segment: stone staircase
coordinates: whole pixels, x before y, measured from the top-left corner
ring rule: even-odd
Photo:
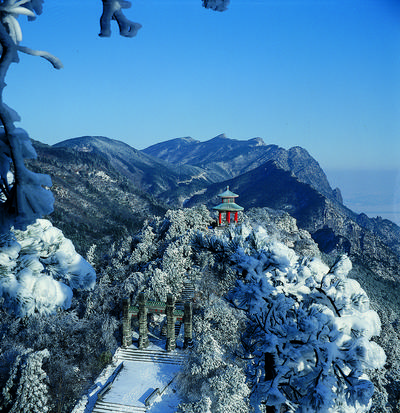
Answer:
[[[144,349],[137,349],[129,347],[128,348],[124,348],[120,347],[117,352],[116,355],[118,362],[127,361],[153,362],[157,363],[176,364],[182,364],[186,357],[186,355],[176,351],[168,352],[160,350]]]
[[[195,291],[194,284],[190,281],[186,280],[185,282],[184,280],[184,287],[179,298],[177,299],[176,304],[177,307],[181,305],[183,309],[184,302],[188,301],[192,301]]]
[[[92,411],[92,413],[143,413],[147,411],[147,408],[143,407],[130,406],[98,400],[95,405]]]

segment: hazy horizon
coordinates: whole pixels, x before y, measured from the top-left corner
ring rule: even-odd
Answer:
[[[378,216],[390,220],[400,226],[400,170],[396,169],[369,169],[336,169],[332,170],[330,169],[325,171],[332,188],[339,187],[342,194],[344,204],[356,213],[364,213],[372,218]]]

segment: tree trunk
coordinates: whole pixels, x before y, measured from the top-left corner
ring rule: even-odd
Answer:
[[[272,353],[265,353],[265,368],[264,366],[265,371],[265,375],[264,379],[265,381],[272,380],[276,377],[275,364],[274,357]],[[266,404],[266,413],[278,413],[276,408],[274,407],[276,406],[267,406]]]

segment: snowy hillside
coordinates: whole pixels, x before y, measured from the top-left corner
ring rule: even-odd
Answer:
[[[164,300],[167,293],[179,296],[188,280],[194,287],[194,344],[176,380],[177,400],[180,410],[186,413],[234,411],[248,413],[266,408],[287,411],[330,412],[396,412],[395,404],[399,345],[394,321],[397,307],[387,298],[387,308],[377,307],[359,284],[365,281],[346,256],[339,256],[334,261],[322,254],[308,232],[297,228],[296,221],[286,213],[263,209],[249,211],[241,216],[239,225],[223,229],[210,227],[213,220],[205,206],[181,210],[171,210],[162,218],[155,217],[144,224],[140,232],[113,245],[106,256],[98,258],[92,250],[89,261],[96,267],[97,280],[91,291],[75,291],[70,308],[45,316],[39,312],[20,320],[2,307],[3,352],[0,358],[1,386],[8,389],[0,402],[9,407],[25,392],[21,375],[36,356],[37,367],[45,372],[35,386],[37,397],[46,389],[46,405],[50,411],[70,411],[79,398],[92,386],[101,370],[112,361],[112,357],[121,342],[121,304],[123,298],[129,296],[134,304],[142,290],[151,300]],[[150,319],[149,328],[152,337],[162,338],[162,316]]]

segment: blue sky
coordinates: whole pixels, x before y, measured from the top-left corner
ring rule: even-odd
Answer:
[[[81,135],[101,135],[121,140],[138,149],[172,138],[188,136],[201,140],[209,139],[221,133],[238,140],[261,136],[266,143],[274,143],[286,148],[297,145],[305,147],[324,169],[400,169],[400,6],[398,0],[232,0],[228,10],[222,13],[205,10],[199,0],[134,0],[126,16],[144,25],[135,39],[120,38],[114,25],[112,38],[98,38],[101,0],[45,0],[43,14],[34,22],[21,21],[24,38],[23,45],[52,52],[63,61],[65,68],[58,72],[40,58],[22,55],[20,64],[13,65],[8,75],[5,101],[21,114],[21,125],[33,138],[49,144]]]

